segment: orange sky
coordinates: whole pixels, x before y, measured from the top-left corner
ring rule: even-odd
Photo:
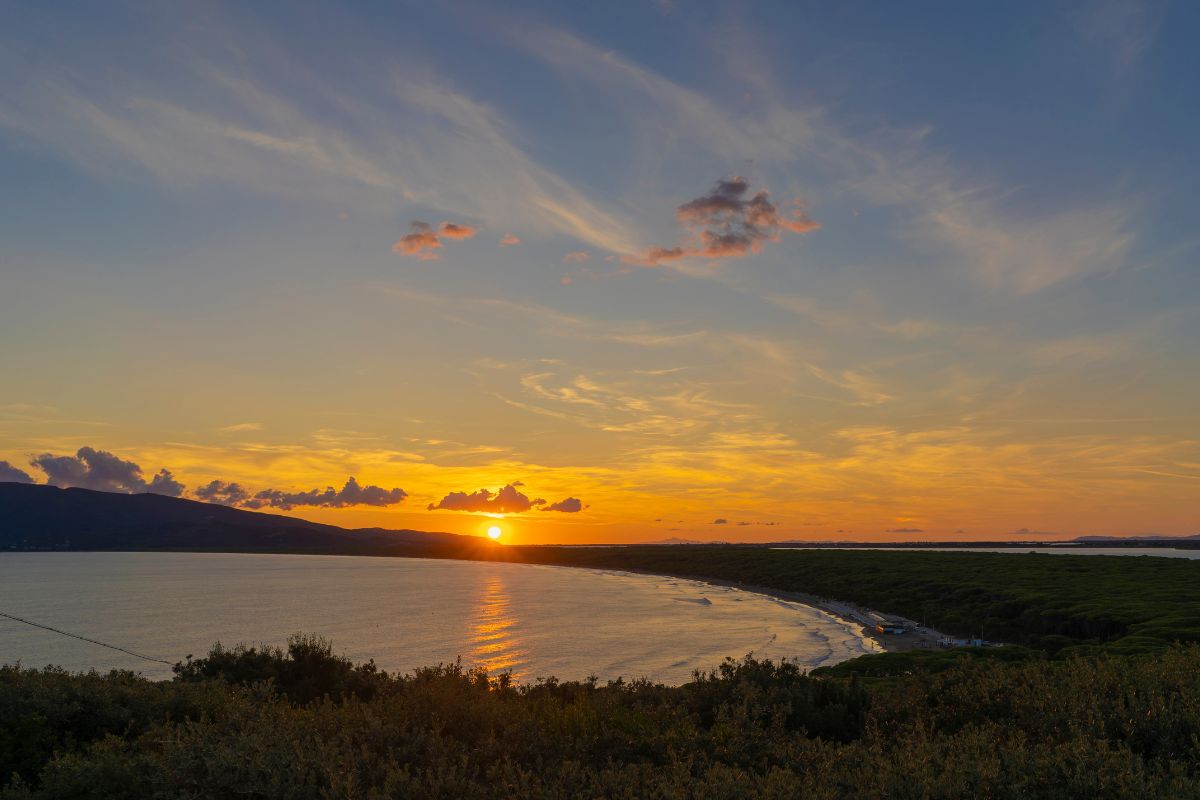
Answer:
[[[72,27],[36,3],[7,15],[0,39],[0,376],[0,477],[126,491],[162,491],[345,525],[482,533],[503,487],[506,542],[996,539],[1200,533],[1200,271],[1196,267],[1196,86],[1193,29],[1131,5],[1116,22],[1064,10],[993,14],[980,5],[952,15],[900,6],[815,16],[796,4],[750,4],[735,15],[681,3],[614,4],[601,24],[585,3],[497,11],[437,2],[361,14],[346,4],[279,19],[253,4],[205,4],[165,15],[136,4],[82,14]]]

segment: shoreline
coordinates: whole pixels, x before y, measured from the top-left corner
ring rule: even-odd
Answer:
[[[859,630],[864,638],[875,643],[883,653],[909,652],[916,650],[935,650],[939,640],[950,637],[929,627],[920,625],[915,621],[893,614],[885,615],[906,623],[913,629],[903,634],[881,634],[875,630],[873,621],[868,618],[868,613],[880,613],[852,602],[819,597],[810,593],[789,591],[710,577],[636,569],[622,569],[617,571],[643,575],[666,576],[755,593],[790,602],[802,603],[825,613]]]
[[[451,560],[482,563],[522,564],[570,569],[582,569],[676,578],[755,593],[790,602],[802,603],[825,613],[857,629],[862,637],[875,643],[883,653],[909,652],[916,650],[935,650],[940,639],[952,637],[896,614],[886,614],[890,618],[904,622],[912,629],[902,634],[881,634],[875,630],[874,623],[866,616],[870,613],[882,613],[852,602],[820,597],[809,593],[789,591],[717,578],[682,573],[631,568],[597,567],[529,561],[521,562],[463,556],[435,556],[420,554],[395,554],[381,555],[349,553],[291,552],[267,552],[218,549],[214,550],[178,549],[118,549],[109,550],[72,550],[59,552],[191,553],[212,554],[253,555],[334,556],[353,558],[408,558],[420,560]]]

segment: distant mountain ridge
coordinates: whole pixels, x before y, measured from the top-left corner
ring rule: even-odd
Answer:
[[[383,555],[478,546],[477,537],[409,530],[347,529],[280,515],[242,510],[209,503],[152,494],[122,494],[36,484],[0,483],[0,550],[57,549],[90,550],[195,550],[267,552],[368,554]]]

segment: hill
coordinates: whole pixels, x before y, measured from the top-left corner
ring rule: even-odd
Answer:
[[[242,510],[214,504],[152,494],[121,494],[34,484],[0,483],[0,549],[33,550],[61,549],[88,550],[193,550],[348,554],[353,555],[411,555],[477,547],[480,541],[474,537],[409,530],[362,529],[351,530],[280,515]]]

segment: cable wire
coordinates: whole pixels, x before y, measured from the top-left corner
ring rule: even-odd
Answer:
[[[114,650],[148,661],[173,666],[173,662],[149,656],[121,647],[62,630],[13,615],[0,612],[0,616],[18,622],[65,636]]]

